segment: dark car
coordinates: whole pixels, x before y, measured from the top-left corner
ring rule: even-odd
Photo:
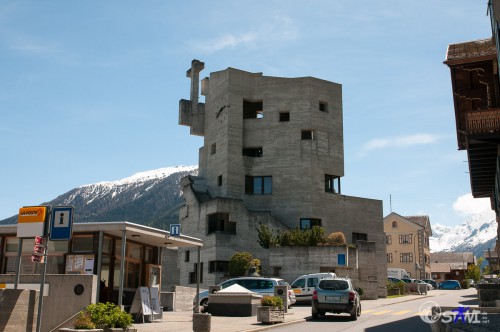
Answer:
[[[461,289],[460,283],[456,280],[445,280],[439,284],[439,289],[453,289],[457,290]]]
[[[431,279],[424,279],[421,281],[423,281],[427,283],[432,285],[434,289],[438,289],[438,285],[437,282]]]
[[[389,282],[394,283],[398,283],[402,281],[401,279],[394,277],[388,276],[388,278],[387,278]]]
[[[312,318],[317,319],[323,316],[327,313],[333,313],[337,314],[342,313],[348,313],[351,317],[352,320],[356,320],[361,314],[361,309],[360,296],[353,286],[350,279],[344,278],[323,278],[318,284],[312,295]]]

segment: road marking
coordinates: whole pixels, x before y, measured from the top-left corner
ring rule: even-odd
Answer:
[[[397,312],[393,313],[393,315],[403,315],[412,311],[413,310],[404,310]]]
[[[374,309],[371,309],[367,310],[362,310],[362,313],[369,313],[375,311]]]
[[[373,314],[374,315],[383,315],[391,312],[394,310],[382,310],[384,311],[380,311]]]

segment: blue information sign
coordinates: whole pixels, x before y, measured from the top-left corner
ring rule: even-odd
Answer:
[[[170,224],[170,236],[180,236],[180,224]]]
[[[51,215],[49,240],[53,241],[57,241],[70,240],[72,236],[72,230],[74,206],[57,206],[53,207]]]

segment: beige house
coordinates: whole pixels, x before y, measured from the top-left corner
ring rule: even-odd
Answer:
[[[412,278],[421,279],[430,279],[431,275],[430,258],[429,238],[432,234],[430,222],[428,216],[401,216],[395,213],[392,213],[384,218],[384,229],[386,236],[386,244],[387,268],[403,268]]]

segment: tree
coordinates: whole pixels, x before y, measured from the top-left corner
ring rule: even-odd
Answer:
[[[228,267],[229,271],[229,275],[233,277],[241,276],[245,275],[247,271],[250,267],[253,259],[253,256],[248,252],[237,252],[232,255],[229,261]]]
[[[474,264],[472,264],[467,267],[467,270],[465,274],[465,278],[468,279],[472,279],[476,282],[478,282],[480,279],[481,275],[479,266]]]
[[[268,249],[271,247],[276,245],[276,240],[274,236],[273,237],[273,232],[269,227],[268,225],[264,224],[260,224],[258,229],[257,227],[258,237],[258,242],[261,246],[262,247]]]

